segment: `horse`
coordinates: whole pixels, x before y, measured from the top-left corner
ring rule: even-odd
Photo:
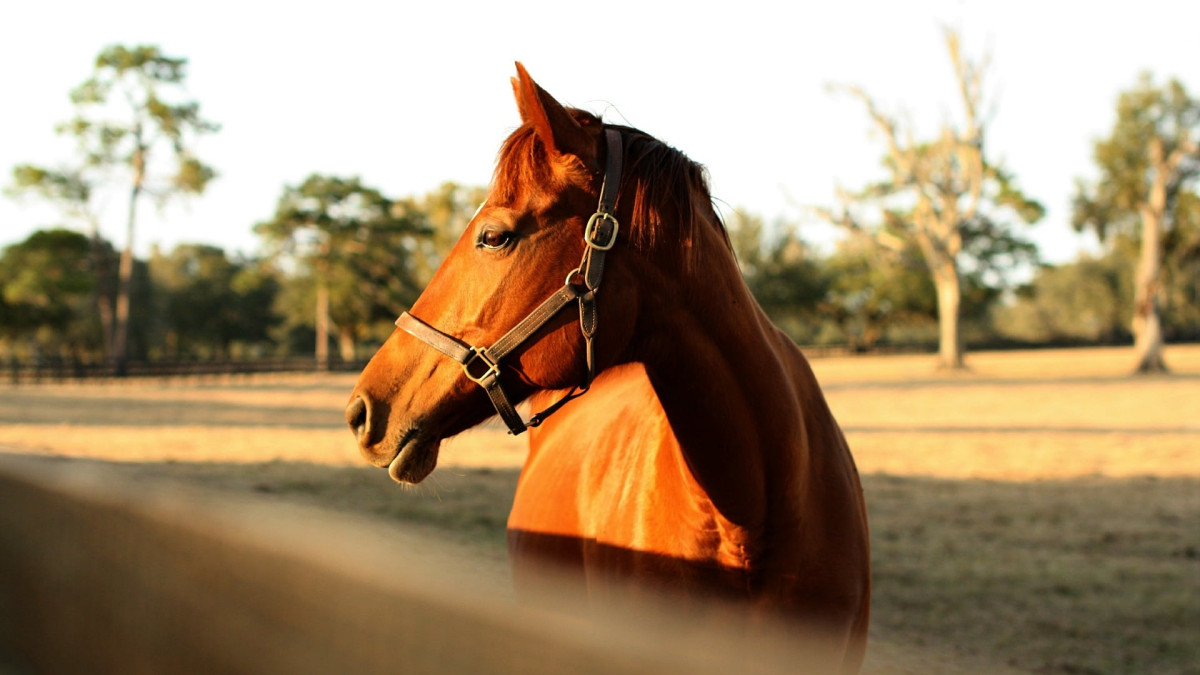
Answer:
[[[530,450],[522,468],[508,522],[509,553],[518,597],[534,585],[548,560],[568,570],[587,596],[603,596],[615,582],[658,588],[680,595],[728,597],[758,615],[782,617],[822,630],[832,672],[857,672],[865,652],[871,588],[867,515],[858,474],[847,443],[802,352],[765,314],[743,280],[725,227],[713,204],[705,168],[649,134],[558,103],[518,64],[512,84],[522,124],[503,142],[487,197],[423,292],[360,374],[345,414],[363,457],[401,483],[418,483],[435,469],[440,442],[498,414],[513,434],[529,430]],[[516,405],[528,399],[539,412],[525,421]]]

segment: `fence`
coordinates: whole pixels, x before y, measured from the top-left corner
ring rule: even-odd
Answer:
[[[223,375],[247,375],[271,373],[358,372],[365,366],[365,361],[344,362],[335,361],[322,368],[313,358],[292,358],[286,359],[188,361],[131,361],[120,365],[110,361],[91,362],[68,359],[39,359],[31,361],[12,359],[2,366],[4,373],[0,377],[12,384],[29,384],[86,380],[102,380],[122,378],[154,378]]]
[[[244,360],[177,360],[129,361],[120,365],[112,361],[85,361],[77,359],[43,358],[27,361],[11,358],[6,363],[0,362],[0,380],[15,384],[125,378],[153,378],[222,375],[247,375],[269,373],[358,372],[366,365],[366,360],[348,361],[332,360],[323,367],[313,358],[291,358]],[[801,345],[802,352],[810,359],[870,355],[876,356],[937,353],[937,344],[875,344],[870,346],[832,345]],[[1120,341],[1099,343],[1079,340],[1057,340],[1035,343],[1012,340],[993,339],[983,342],[970,343],[970,351],[992,351],[1038,349],[1053,349],[1107,345],[1129,345],[1131,341]],[[1185,344],[1189,340],[1178,340],[1171,343]]]
[[[47,358],[25,361],[14,358],[0,366],[3,370],[0,380],[16,385],[74,381],[134,378],[161,378],[226,375],[245,375],[279,373],[360,372],[367,361],[332,361],[322,368],[313,358],[297,358],[246,360],[130,361],[120,365],[111,361],[84,361],[75,359]],[[823,358],[869,354],[880,355],[922,353],[931,351],[930,347],[912,346],[878,346],[867,349],[847,346],[808,346],[802,348],[808,358]]]
[[[486,673],[694,673],[743,672],[751,659],[757,672],[775,672],[772,648],[759,644],[751,657],[720,635],[657,607],[613,621],[598,617],[585,620],[523,608],[480,583],[469,560],[408,532],[321,512],[253,501],[240,501],[121,481],[111,470],[76,462],[38,460],[0,453],[0,671],[50,673]],[[795,652],[795,644],[775,647]]]

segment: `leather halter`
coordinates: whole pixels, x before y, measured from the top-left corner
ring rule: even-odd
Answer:
[[[406,312],[395,321],[397,326],[461,365],[466,376],[484,388],[512,435],[518,435],[528,428],[537,426],[568,402],[586,393],[595,375],[595,367],[593,342],[597,326],[595,297],[603,277],[605,253],[616,243],[619,225],[614,215],[615,205],[622,169],[622,144],[620,131],[606,128],[607,158],[597,211],[588,221],[582,236],[586,245],[580,265],[568,274],[564,285],[491,346],[484,348],[470,345],[435,328]],[[580,327],[586,343],[587,368],[585,380],[548,408],[532,416],[528,422],[522,420],[500,383],[500,362],[534,334],[571,302],[579,303]]]

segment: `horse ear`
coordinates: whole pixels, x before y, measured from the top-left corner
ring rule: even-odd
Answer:
[[[575,155],[590,166],[596,164],[596,141],[571,115],[563,106],[533,80],[521,63],[516,62],[518,77],[512,79],[515,97],[522,121],[531,125],[545,146],[553,153]]]

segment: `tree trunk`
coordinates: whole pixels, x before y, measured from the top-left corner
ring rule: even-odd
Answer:
[[[107,252],[104,246],[94,219],[91,223],[90,240],[90,252],[92,260],[92,271],[96,279],[96,284],[94,293],[95,305],[100,319],[104,359],[115,359],[114,346],[114,312],[110,284]]]
[[[1162,373],[1167,371],[1163,356],[1164,343],[1160,317],[1159,298],[1162,249],[1161,242],[1162,212],[1153,208],[1142,210],[1142,238],[1141,251],[1135,279],[1134,315],[1131,326],[1135,336],[1134,348],[1137,360],[1136,373]]]
[[[939,349],[938,368],[944,370],[960,370],[965,368],[964,354],[965,350],[960,328],[961,283],[955,265],[951,262],[944,262],[935,268],[933,274],[938,303]]]
[[[319,280],[317,288],[316,314],[315,318],[316,340],[315,356],[318,370],[324,371],[328,369],[329,361],[328,349],[329,333],[329,318],[328,314],[329,300],[329,288],[323,280]]]
[[[355,332],[352,328],[344,327],[339,327],[338,334],[339,353],[343,362],[350,363],[354,362],[355,358],[355,347],[356,345]]]
[[[113,359],[118,377],[126,373],[128,341],[128,327],[130,316],[130,301],[134,263],[133,251],[137,204],[144,181],[145,156],[140,139],[140,129],[136,133],[138,140],[138,145],[133,154],[132,163],[134,175],[130,196],[125,247],[122,252],[119,267],[118,294],[114,322],[113,347]]]
[[[136,203],[140,193],[140,185],[135,185],[132,191],[127,226],[126,243],[121,255],[118,273],[119,274],[112,343],[112,358],[118,375],[124,375],[126,370],[128,342],[128,330],[130,315],[130,302],[134,264],[133,243],[135,224]]]

